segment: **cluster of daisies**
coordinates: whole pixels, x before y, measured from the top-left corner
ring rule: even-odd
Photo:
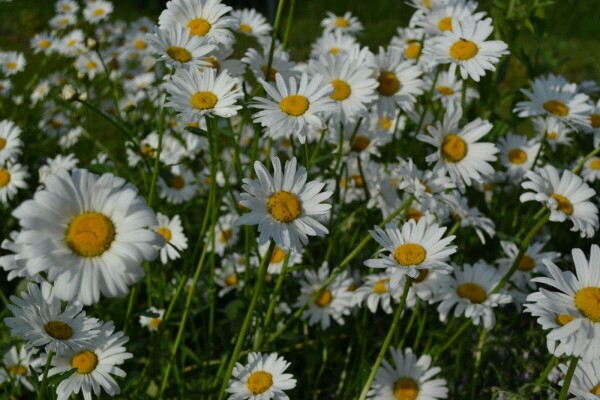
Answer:
[[[0,256],[4,289],[26,283],[26,290],[5,300],[11,315],[3,320],[16,344],[5,353],[0,371],[0,394],[53,390],[60,399],[121,394],[120,380],[130,370],[138,390],[152,390],[152,396],[181,396],[200,391],[218,399],[293,399],[296,387],[349,399],[364,385],[360,398],[409,400],[463,398],[462,388],[447,382],[460,374],[436,365],[454,365],[441,358],[468,328],[479,334],[481,347],[497,330],[497,321],[525,325],[534,317],[546,332],[548,353],[571,362],[558,364],[552,380],[577,398],[590,399],[600,394],[600,248],[592,244],[588,260],[581,249],[572,250],[574,270],[558,249],[594,239],[599,225],[596,186],[600,176],[600,87],[594,82],[572,83],[557,75],[538,77],[514,99],[514,119],[523,118],[529,132],[511,131],[509,123],[478,115],[479,82],[494,76],[509,47],[495,36],[492,20],[473,0],[412,0],[413,16],[388,43],[372,50],[359,43],[363,25],[355,15],[328,13],[306,61],[292,60],[283,26],[272,26],[254,9],[235,10],[220,0],[170,0],[156,21],[144,17],[129,23],[111,20],[114,5],[104,0],[58,0],[47,30],[31,38],[30,53],[0,52],[0,94],[3,100],[0,128],[0,215],[6,221]],[[305,386],[321,379],[301,372],[322,350],[324,368],[328,355],[325,336],[355,344],[355,324],[373,335],[373,349],[348,344],[346,354],[331,355],[342,371],[326,389]],[[200,385],[184,395],[181,374],[198,374]],[[443,332],[446,343],[433,345],[422,337],[425,330]],[[35,68],[57,58],[61,69],[37,74]],[[379,333],[409,317],[402,332]],[[110,315],[114,322],[86,316],[84,305],[97,315]],[[366,372],[350,365],[370,359]],[[12,78],[30,73],[23,88]]]

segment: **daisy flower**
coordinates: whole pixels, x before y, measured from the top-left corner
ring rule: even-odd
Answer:
[[[58,0],[55,4],[55,9],[57,13],[77,13],[79,9],[79,6],[76,1],[72,0]]]
[[[431,39],[423,52],[432,56],[434,64],[450,64],[449,74],[455,75],[456,67],[460,68],[461,79],[465,80],[470,77],[477,82],[485,75],[485,70],[494,71],[497,63],[502,55],[508,54],[508,45],[504,42],[499,40],[485,41],[493,31],[492,22],[490,18],[478,21],[471,19],[465,19],[460,22],[454,19],[452,21],[452,29],[445,31],[443,35]]]
[[[456,74],[452,74],[448,72],[444,71],[439,73],[433,93],[433,99],[441,101],[443,106],[447,108],[453,106],[457,108],[461,101],[462,81],[457,78]],[[470,104],[472,100],[479,97],[478,91],[470,87],[467,87],[466,96],[466,104]],[[429,77],[425,82],[425,87],[430,87],[433,83],[433,78]]]
[[[227,118],[236,115],[241,106],[236,104],[237,100],[241,98],[243,94],[236,80],[224,71],[218,74],[215,69],[208,68],[201,72],[195,68],[188,69],[178,69],[171,80],[165,84],[165,88],[170,97],[165,105],[172,108],[186,118],[198,120],[202,116],[215,116]]]
[[[259,81],[264,80],[270,82],[275,82],[275,78],[278,73],[281,74],[284,80],[294,77],[299,73],[295,69],[295,64],[289,60],[289,53],[276,49],[275,49],[268,78],[267,76],[267,72],[269,53],[269,49],[265,47],[262,52],[260,52],[253,48],[248,49],[241,60],[243,63],[247,64],[256,77]]]
[[[510,280],[521,290],[526,290],[528,287],[535,290],[536,286],[531,280],[534,274],[540,274],[547,275],[547,270],[542,260],[553,262],[562,255],[555,251],[543,252],[542,250],[546,243],[537,241],[530,244]],[[496,260],[502,270],[508,272],[518,254],[518,247],[515,243],[504,241],[500,242],[503,251],[506,256]]]
[[[441,367],[431,367],[432,359],[430,355],[423,355],[418,358],[411,348],[401,349],[390,348],[393,364],[383,359],[381,367],[377,372],[373,384],[368,393],[368,399],[377,400],[431,400],[446,399],[448,395],[448,390],[445,379],[435,378],[441,371]]]
[[[234,40],[233,35],[227,28],[236,29],[237,19],[225,15],[231,11],[231,7],[222,4],[220,0],[173,0],[167,2],[166,7],[159,16],[159,26],[162,28],[167,26],[182,25],[190,29],[190,34],[208,38],[217,43],[229,46],[233,44]]]
[[[456,216],[460,221],[461,228],[468,227],[474,228],[477,235],[482,244],[486,244],[485,232],[490,238],[494,238],[496,231],[494,222],[483,214],[478,208],[469,206],[467,198],[456,191],[448,194],[442,199],[450,206],[452,214]]]
[[[363,30],[363,26],[356,16],[353,16],[351,12],[346,12],[343,16],[338,16],[331,12],[327,12],[327,17],[321,21],[321,26],[326,33],[335,32],[339,32],[345,34],[354,35],[359,33]]]
[[[533,200],[540,202],[551,210],[550,221],[562,222],[568,219],[574,224],[570,231],[581,231],[582,237],[593,237],[599,223],[598,210],[595,204],[588,200],[595,196],[596,192],[585,183],[582,178],[567,170],[562,171],[560,177],[558,170],[552,166],[548,165],[535,171],[528,171],[525,176],[528,180],[520,185],[525,189],[533,190],[523,193],[520,197],[520,201],[525,202]]]
[[[433,36],[438,36],[442,35],[446,32],[452,32],[454,29],[454,23],[462,24],[466,20],[478,21],[485,17],[485,12],[474,13],[477,7],[477,2],[466,0],[454,0],[450,1],[440,0],[425,0],[423,4],[414,6],[424,12],[420,15],[416,13],[417,19],[414,23],[415,25],[423,28],[428,35]],[[413,0],[414,3],[421,0]]]
[[[26,180],[30,176],[26,168],[20,164],[15,164],[9,163],[4,166],[0,165],[0,202],[5,205],[8,205],[10,200],[14,197],[19,189],[26,189],[28,186]]]
[[[301,263],[302,259],[302,254],[293,250],[287,249],[282,248],[276,245],[271,255],[267,271],[270,274],[275,275],[280,274],[283,266],[284,260],[286,255],[291,251],[287,266],[288,268],[300,263]],[[267,243],[258,247],[259,253],[261,258],[266,256],[269,248],[269,244]]]
[[[244,8],[245,9],[232,11],[231,16],[235,18],[238,22],[237,26],[233,29],[248,36],[261,37],[269,36],[272,28],[265,17],[254,9],[250,9]]]
[[[168,216],[157,212],[157,218],[158,224],[153,229],[163,237],[165,241],[165,245],[160,250],[160,259],[163,264],[167,264],[168,260],[174,260],[180,258],[182,251],[188,248],[188,240],[183,231],[183,229],[179,215],[174,215],[170,220]]]
[[[349,54],[357,44],[356,39],[350,35],[345,35],[340,32],[334,32],[330,33],[325,33],[314,42],[311,47],[311,58],[317,58],[323,55],[331,54],[335,56],[339,54]]]
[[[590,362],[579,361],[576,366],[572,380],[568,389],[569,393],[575,396],[574,399],[589,400],[597,400],[600,395],[600,360],[594,360]],[[567,364],[559,364],[558,367],[564,376],[566,376],[568,368]],[[558,382],[558,385],[562,387],[564,384],[564,379]]]
[[[101,21],[108,19],[113,10],[113,6],[110,2],[102,0],[94,0],[93,2],[89,2],[83,12],[84,19],[90,23],[95,24]]]
[[[352,301],[353,305],[360,305],[364,302],[372,313],[376,313],[378,306],[381,305],[382,310],[388,314],[392,314],[392,300],[398,303],[403,291],[401,287],[397,287],[393,290],[390,286],[390,278],[388,274],[384,273],[382,274],[375,274],[369,275],[364,278],[364,284],[356,289],[353,293],[353,297]]]
[[[188,169],[182,165],[176,165],[171,168],[170,175],[166,180],[161,177],[159,178],[158,183],[160,189],[159,194],[161,198],[165,198],[169,203],[176,204],[180,204],[191,200],[198,192],[198,186],[196,182],[194,174]]]
[[[293,389],[296,385],[296,379],[294,379],[292,374],[284,373],[291,365],[283,357],[279,357],[277,353],[266,354],[251,352],[248,355],[247,365],[243,365],[237,362],[233,370],[232,377],[226,390],[230,395],[227,400],[262,400],[266,399],[279,400],[290,400],[284,391]]]
[[[78,56],[75,62],[75,66],[76,70],[84,76],[91,80],[99,73],[101,72],[102,65],[99,56],[94,52],[89,52]]]
[[[326,214],[332,206],[324,202],[333,194],[329,191],[321,192],[326,183],[313,181],[307,183],[307,173],[304,167],[296,168],[297,164],[296,157],[287,162],[283,171],[279,157],[271,157],[274,173],[272,177],[263,164],[256,160],[254,167],[258,179],[243,178],[243,189],[247,192],[242,194],[240,204],[251,211],[243,215],[236,221],[236,225],[258,225],[259,237],[259,244],[264,245],[272,238],[278,246],[287,249],[291,248],[299,252],[303,251],[302,246],[308,243],[308,236],[317,236],[322,237],[328,233],[328,229],[314,218]]]
[[[146,204],[145,200],[137,194],[137,189],[123,179],[110,174],[99,176],[84,170],[76,169],[70,174],[63,170],[45,180],[45,189],[36,192],[33,199],[24,202],[12,213],[23,229],[16,242],[23,246],[19,257],[25,263],[30,274],[47,273],[48,280],[54,283],[57,296],[64,300],[77,299],[86,305],[98,303],[101,295],[118,298],[128,293],[128,287],[142,278],[145,272],[140,263],[146,260],[153,260],[157,254],[157,247],[164,243],[162,237],[147,227],[157,225],[156,215]]]
[[[31,375],[29,368],[33,368],[39,375],[41,372],[41,360],[36,357],[36,349],[27,349],[23,346],[15,346],[17,345],[11,347],[3,356],[2,361],[2,368],[0,368],[0,385],[6,383],[10,383],[14,385],[22,385],[30,391],[34,391],[34,386],[30,383]]]
[[[23,338],[26,342],[25,348],[44,347],[47,352],[53,351],[60,354],[68,349],[79,349],[89,344],[98,334],[99,321],[95,319],[86,317],[82,304],[78,302],[70,302],[63,308],[58,297],[58,292],[49,282],[43,282],[39,285],[31,282],[27,286],[27,292],[21,292],[21,298],[11,295],[12,304],[7,305],[13,316],[5,318],[4,323],[11,329],[11,336]]]
[[[8,52],[0,52],[0,67],[6,76],[10,76],[23,71],[26,65],[26,61],[24,55],[21,53],[12,51]]]
[[[59,154],[55,157],[46,159],[45,164],[40,167],[38,171],[38,182],[42,185],[50,175],[54,175],[63,170],[68,172],[74,169],[77,165],[79,161],[74,154],[71,153],[65,156]]]
[[[165,61],[169,68],[173,67],[177,68],[184,65],[198,67],[211,65],[204,58],[215,49],[215,45],[210,43],[207,39],[195,35],[189,36],[189,29],[179,25],[160,28],[156,27],[153,35],[148,34],[147,39],[153,51],[160,54],[160,59]]]
[[[77,16],[73,13],[60,13],[51,18],[49,22],[50,27],[54,29],[59,31],[69,27],[77,23]]]
[[[243,275],[245,268],[245,258],[243,263],[239,263],[235,255],[229,255],[222,259],[221,267],[215,269],[215,283],[221,288],[218,293],[218,297],[222,297],[230,292],[236,290],[241,290],[244,286],[244,281],[239,278]]]
[[[452,180],[445,175],[442,170],[429,170],[422,171],[414,164],[412,159],[405,160],[401,158],[398,158],[399,163],[398,170],[399,181],[396,186],[401,190],[413,194],[418,199],[427,199],[436,197],[440,197],[447,191],[456,187]]]
[[[482,260],[478,260],[474,265],[464,264],[463,269],[455,268],[454,274],[447,277],[447,284],[441,287],[440,299],[442,300],[438,307],[441,322],[446,320],[453,307],[455,317],[459,317],[464,314],[467,318],[471,318],[474,325],[480,326],[481,321],[486,330],[491,330],[495,324],[495,315],[493,309],[500,305],[510,303],[512,300],[510,295],[503,293],[491,293],[493,289],[502,279],[503,273]]]
[[[23,143],[20,137],[21,135],[21,131],[20,127],[10,120],[2,120],[0,123],[0,165],[4,165],[8,161],[13,161],[21,154]]]
[[[352,304],[353,293],[347,289],[354,283],[345,270],[335,278],[331,283],[313,303],[303,313],[302,318],[308,321],[309,326],[320,324],[322,330],[328,329],[332,320],[336,321],[339,325],[344,325],[344,316],[350,315]],[[317,292],[321,290],[330,273],[326,262],[317,271],[307,270],[304,271],[304,278],[301,282],[301,292],[295,306],[298,307],[303,307]]]
[[[91,345],[80,350],[69,350],[54,357],[51,362],[51,366],[48,372],[48,377],[64,373],[72,369],[76,369],[75,373],[59,383],[56,389],[57,400],[68,400],[71,395],[81,392],[86,400],[92,400],[92,392],[95,397],[100,396],[102,389],[111,397],[120,394],[120,387],[112,376],[125,377],[127,373],[117,366],[122,364],[128,359],[134,356],[126,351],[125,344],[130,339],[121,332],[114,332],[114,326],[112,321],[102,324],[100,333]]]
[[[533,121],[534,127],[536,132],[541,138],[545,138],[547,142],[554,151],[558,145],[569,145],[571,142],[571,138],[569,135],[574,132],[566,123],[559,119],[554,117],[536,117]]]
[[[40,53],[45,53],[43,54],[48,55],[53,51],[55,46],[57,42],[57,38],[51,34],[43,32],[41,33],[36,33],[30,41],[30,46],[35,54]]]
[[[209,56],[203,58],[209,64],[207,68],[214,68],[218,73],[225,71],[233,77],[238,77],[243,75],[245,71],[245,66],[241,60],[230,58],[234,54],[234,49],[225,47],[221,45],[216,47]],[[202,67],[199,71],[203,71]]]
[[[139,322],[142,327],[146,327],[150,331],[155,332],[159,330],[161,324],[164,316],[165,310],[163,309],[159,309],[155,307],[151,307],[139,317]]]
[[[591,157],[588,161],[584,163],[581,173],[582,178],[586,181],[590,182],[594,182],[600,179],[600,157]]]
[[[21,246],[15,243],[18,235],[18,231],[11,231],[8,239],[4,239],[0,244],[0,248],[11,253],[0,256],[0,266],[7,274],[7,281],[10,281],[18,277],[20,278],[24,278],[31,281],[38,281],[40,280],[39,276],[37,277],[30,276],[24,264],[16,259],[16,255],[20,252]]]
[[[369,231],[370,235],[383,247],[375,254],[382,254],[381,258],[367,260],[363,263],[370,268],[391,268],[391,279],[390,284],[392,288],[397,288],[401,279],[405,274],[412,278],[418,278],[420,270],[425,268],[448,273],[453,269],[446,261],[450,255],[456,253],[456,247],[449,244],[454,240],[455,236],[442,237],[447,229],[436,224],[428,226],[426,219],[420,219],[418,223],[411,219],[403,224],[401,229],[397,228],[395,224],[387,224],[384,230],[375,225],[375,231]]]
[[[540,149],[540,143],[523,136],[508,133],[505,137],[501,137],[498,144],[500,152],[500,159],[507,172],[508,176],[513,182],[519,179],[529,170],[531,170],[533,163]]]
[[[233,214],[227,214],[220,217],[219,218],[215,227],[215,235],[214,239],[215,253],[222,257],[226,249],[232,247],[238,241],[239,231],[239,226],[234,223],[237,218],[237,216]],[[212,251],[213,242],[210,237],[210,233],[207,233],[206,241],[209,251]]]
[[[427,156],[426,161],[430,163],[436,162],[434,169],[442,169],[448,172],[450,176],[460,190],[464,192],[465,186],[471,186],[472,181],[483,182],[483,175],[491,175],[494,171],[493,167],[488,163],[496,161],[496,154],[498,150],[493,143],[478,143],[477,141],[492,130],[492,124],[485,120],[478,118],[459,129],[459,122],[462,116],[462,110],[459,106],[456,110],[448,109],[442,122],[429,127],[428,134],[418,134],[417,139],[437,147],[437,151]]]
[[[84,43],[84,35],[82,31],[78,29],[76,29],[63,36],[61,42],[57,45],[57,49],[59,52],[61,54],[68,57],[74,57],[85,52],[86,50]]]

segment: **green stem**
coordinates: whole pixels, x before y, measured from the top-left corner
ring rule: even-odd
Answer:
[[[269,80],[270,75],[274,56],[275,44],[279,30],[283,8],[285,0],[279,0],[278,7],[276,12],[276,16],[274,24],[269,52],[268,61],[265,76],[265,80]]]
[[[127,333],[128,323],[130,320],[131,313],[133,309],[133,306],[136,294],[137,286],[133,285],[131,289],[129,296],[128,304],[124,321],[123,322],[123,333],[125,334]]]
[[[465,321],[450,339],[444,343],[444,345],[438,350],[435,353],[436,358],[451,346],[457,338],[461,337],[462,334],[472,323],[471,319],[466,319]]]
[[[367,182],[362,166],[361,158],[357,156],[358,167],[359,171],[362,181],[367,200],[369,200],[371,197]]]
[[[464,79],[462,82],[461,101],[461,107],[463,115],[463,118],[465,118],[466,114],[466,101],[467,83],[467,79]]]
[[[291,0],[290,6],[288,11],[288,15],[286,23],[286,27],[282,44],[282,49],[285,50],[287,46],[289,36],[291,29],[293,19],[296,0]]]
[[[163,106],[161,112],[159,121],[158,126],[158,145],[155,156],[155,160],[154,164],[153,173],[150,185],[150,189],[148,197],[148,206],[151,207],[153,202],[156,183],[160,167],[160,157],[162,150],[163,139],[164,133],[164,125],[166,114],[166,107]]]
[[[372,368],[369,376],[363,387],[359,400],[365,400],[369,390],[375,378],[377,372],[388,350],[390,343],[399,323],[406,300],[410,286],[413,279],[407,276],[406,278],[402,296],[400,303],[394,315],[392,323],[376,360]]]
[[[568,396],[570,384],[579,359],[577,356],[570,356],[570,362],[559,396],[559,400],[566,400]]]
[[[479,368],[481,363],[483,348],[488,331],[482,328],[480,335],[476,352],[475,359],[474,371],[472,381],[470,382],[471,390],[471,400],[475,399],[477,391],[477,381],[479,377]]]
[[[587,161],[588,161],[599,153],[600,153],[600,147],[598,147],[592,151],[585,156],[576,166],[577,167],[573,168],[572,172],[576,174],[580,174],[579,173]]]
[[[543,384],[546,381],[547,377],[556,364],[558,360],[558,358],[554,356],[553,355],[544,370],[535,382],[535,386],[539,386]]]
[[[47,377],[50,366],[55,353],[51,350],[48,354],[45,366],[44,368],[40,390],[38,393],[38,400],[43,400],[47,382]]]

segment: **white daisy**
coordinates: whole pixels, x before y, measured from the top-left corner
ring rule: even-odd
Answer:
[[[94,52],[88,52],[78,56],[75,62],[75,69],[85,77],[91,80],[95,78],[96,75],[102,72],[102,66],[101,61],[98,55]]]
[[[235,255],[229,255],[222,259],[221,267],[215,268],[215,283],[221,288],[218,293],[218,297],[222,297],[232,291],[243,289],[245,280],[241,279],[245,269],[245,258],[243,263],[239,263]]]
[[[352,301],[353,305],[360,305],[364,302],[372,313],[376,313],[378,306],[381,305],[382,310],[388,314],[392,314],[392,300],[398,303],[403,291],[399,286],[394,289],[390,288],[390,276],[386,273],[381,274],[372,274],[364,277],[364,284],[356,289],[353,293],[353,297]]]
[[[356,16],[353,16],[351,12],[346,12],[343,16],[338,16],[331,12],[327,12],[327,17],[321,21],[321,26],[326,33],[333,32],[341,32],[339,33],[354,35],[359,33],[363,30],[363,26]]]
[[[49,21],[49,26],[54,29],[59,31],[64,29],[77,23],[77,18],[76,14],[72,13],[60,13],[52,17]]]
[[[251,211],[241,216],[235,224],[242,225],[258,225],[259,237],[259,242],[262,246],[272,238],[277,245],[286,249],[291,248],[301,253],[302,246],[308,243],[308,235],[321,237],[328,233],[328,229],[314,218],[326,214],[330,209],[332,205],[323,203],[333,195],[331,191],[320,192],[326,184],[315,181],[307,182],[307,173],[304,167],[296,168],[297,162],[295,157],[286,163],[283,171],[279,157],[271,158],[275,174],[271,176],[263,164],[257,161],[254,166],[258,179],[243,178],[243,189],[247,192],[241,194],[242,200],[240,204]]]
[[[47,55],[54,51],[54,47],[57,43],[57,39],[54,35],[44,32],[36,33],[30,41],[30,46],[35,54],[39,53],[43,53]]]
[[[545,260],[553,262],[562,254],[553,251],[547,252],[543,252],[542,250],[546,243],[537,241],[530,244],[518,265],[511,278],[516,287],[522,290],[527,290],[527,287],[534,289],[537,287],[531,280],[533,278],[532,274],[540,274],[547,275],[547,270],[545,266],[541,261]],[[508,272],[517,256],[519,249],[515,243],[504,241],[500,242],[503,251],[506,256],[496,260],[502,271]]]
[[[237,218],[237,216],[233,214],[225,214],[219,218],[215,227],[214,239],[215,253],[222,256],[227,248],[234,246],[238,240],[239,232],[239,226],[234,223]],[[212,251],[213,242],[210,237],[210,233],[207,233],[206,241],[209,251]]]
[[[536,172],[528,171],[525,176],[528,180],[520,185],[525,189],[533,190],[523,193],[520,197],[521,203],[534,200],[542,203],[551,210],[550,221],[564,222],[567,218],[573,222],[572,231],[581,231],[581,235],[585,237],[592,237],[598,227],[598,209],[595,204],[588,200],[595,196],[596,192],[584,182],[582,178],[565,169],[559,177],[559,171],[550,164],[542,168],[536,170]]]
[[[51,175],[55,175],[59,171],[63,170],[68,172],[74,169],[77,165],[79,161],[72,152],[64,156],[59,154],[55,157],[46,159],[45,164],[40,167],[38,171],[38,183],[43,184],[47,178]]]
[[[528,139],[527,137],[513,134],[509,132],[506,136],[500,138],[498,144],[500,152],[500,159],[507,172],[508,176],[513,182],[519,180],[529,170],[531,170],[533,163],[540,149],[540,142]]]
[[[183,229],[179,215],[174,215],[170,220],[168,216],[157,212],[157,217],[158,225],[152,228],[163,237],[165,241],[165,245],[160,250],[160,259],[163,264],[167,264],[168,260],[174,260],[180,258],[182,251],[188,248],[188,240],[183,231]]]
[[[571,394],[575,396],[573,399],[578,400],[597,400],[600,395],[600,360],[594,360],[590,362],[579,361],[576,366],[568,391]],[[567,374],[568,366],[565,364],[559,364],[558,367],[564,376]],[[558,382],[558,385],[562,387],[564,384],[564,379]]]
[[[168,67],[194,66],[195,67],[208,66],[209,64],[204,58],[215,49],[215,45],[211,43],[205,38],[194,35],[190,36],[188,29],[180,25],[175,25],[162,28],[156,27],[153,35],[147,35],[147,39],[153,51],[159,54],[161,60],[165,60]]]
[[[72,0],[58,0],[55,4],[55,9],[57,13],[76,13],[79,9],[79,5],[76,1]]]
[[[107,19],[113,10],[113,6],[110,2],[102,0],[95,0],[92,2],[88,2],[85,9],[83,11],[83,15],[85,20],[93,24],[94,24]]]
[[[241,60],[230,58],[234,53],[234,49],[223,46],[217,46],[211,53],[211,54],[203,59],[210,65],[207,67],[215,69],[218,73],[225,71],[233,77],[239,77],[243,75],[245,71],[245,66]],[[199,71],[203,71],[202,67]]]
[[[165,310],[163,309],[159,309],[155,307],[150,307],[145,313],[141,314],[139,318],[139,322],[142,327],[146,327],[150,331],[155,332],[159,330],[161,324],[164,316]]]
[[[198,186],[196,182],[194,174],[187,168],[182,165],[177,165],[172,167],[171,168],[169,177],[164,179],[161,176],[158,181],[159,189],[159,196],[166,199],[168,203],[176,204],[180,204],[191,200],[198,192]]]
[[[475,230],[478,237],[482,244],[486,244],[485,232],[490,238],[494,238],[496,232],[495,223],[476,207],[471,207],[468,202],[468,199],[457,191],[454,191],[445,195],[444,200],[450,207],[452,214],[458,217],[460,221],[461,228],[466,227],[473,227]]]
[[[554,151],[558,145],[567,145],[571,143],[571,139],[570,134],[574,132],[572,130],[563,120],[550,116],[546,117],[537,117],[533,120],[535,131],[540,138],[545,138],[547,143]]]
[[[308,74],[303,73],[298,84],[295,78],[290,77],[287,85],[281,74],[277,73],[276,78],[277,89],[265,81],[261,81],[261,83],[272,100],[260,97],[255,98],[256,102],[250,106],[261,110],[253,115],[253,121],[269,129],[269,135],[274,133],[288,137],[296,134],[301,144],[305,144],[308,128],[323,129],[325,125],[322,119],[323,114],[332,112],[337,109],[336,103],[329,97],[334,87],[330,84],[323,85],[321,76],[316,75],[309,80]]]
[[[11,253],[0,256],[0,267],[7,272],[7,281],[10,281],[18,277],[27,279],[27,280],[39,282],[41,280],[39,276],[35,277],[28,274],[26,266],[22,262],[16,259],[16,255],[20,252],[21,246],[15,243],[18,235],[18,231],[11,231],[9,235],[9,239],[4,239],[0,245],[0,249],[6,250]]]
[[[15,164],[9,163],[3,166],[0,163],[0,202],[5,205],[8,205],[10,200],[14,197],[19,189],[26,189],[28,186],[26,180],[30,176],[26,168],[20,164]]]
[[[429,269],[449,273],[453,268],[447,263],[448,257],[456,252],[456,247],[449,244],[455,239],[454,235],[442,238],[447,228],[434,224],[427,226],[426,219],[420,219],[418,223],[411,219],[403,224],[401,229],[397,228],[396,224],[387,224],[384,230],[375,225],[375,231],[369,231],[370,235],[383,247],[376,252],[383,257],[364,261],[365,265],[372,268],[390,268],[391,276],[391,288],[397,288],[402,277],[406,275],[412,278],[417,278],[421,269]]]
[[[274,275],[280,274],[283,266],[284,260],[286,255],[291,251],[288,262],[287,267],[289,268],[297,264],[301,263],[302,259],[302,254],[296,251],[275,246],[271,255],[268,266],[267,273]],[[266,243],[258,248],[259,254],[261,258],[266,256],[270,244]]]
[[[582,178],[586,181],[590,182],[594,182],[600,179],[600,157],[593,157],[584,163],[581,173]]]
[[[236,363],[226,391],[231,394],[227,400],[243,400],[247,399],[252,400],[290,400],[284,391],[293,389],[296,385],[296,379],[294,379],[292,374],[284,373],[291,365],[283,357],[279,357],[277,353],[264,354],[251,352],[248,355],[247,365]]]
[[[21,131],[20,127],[10,120],[2,120],[0,123],[0,165],[4,165],[8,161],[13,161],[21,154],[23,143],[20,137],[21,135]]]
[[[335,56],[339,54],[349,54],[357,44],[356,39],[350,35],[345,35],[337,31],[330,33],[325,33],[314,42],[311,47],[311,58],[317,58],[323,55],[331,54]]]
[[[249,36],[253,36],[258,38],[270,35],[272,28],[265,17],[254,9],[250,9],[244,8],[245,9],[232,11],[231,16],[237,19],[238,23],[235,30],[241,33]]]
[[[70,174],[62,170],[46,179],[45,189],[35,192],[34,199],[23,202],[13,213],[23,229],[16,242],[23,246],[19,257],[25,263],[30,274],[47,273],[48,280],[54,283],[57,296],[64,300],[77,299],[87,305],[97,303],[102,295],[110,297],[123,296],[128,293],[128,287],[142,278],[145,272],[140,263],[156,258],[158,246],[164,243],[162,237],[148,228],[157,224],[155,213],[146,205],[144,199],[137,195],[137,189],[123,179],[109,174],[99,176],[77,168]]]
[[[298,71],[295,70],[295,64],[290,61],[289,53],[276,49],[274,51],[268,78],[267,74],[269,54],[269,49],[265,47],[261,52],[253,48],[248,49],[241,60],[244,63],[248,65],[258,80],[264,80],[270,82],[275,82],[275,78],[278,73],[281,74],[284,80],[294,77],[298,75]]]
[[[446,32],[452,32],[454,28],[454,23],[462,24],[466,20],[478,21],[486,16],[484,12],[475,13],[477,6],[476,2],[469,0],[454,0],[450,1],[440,0],[424,0],[424,4],[414,5],[424,12],[419,16],[419,12],[415,13],[417,19],[414,24],[423,28],[428,35],[433,36],[437,36],[442,35]],[[421,0],[412,0],[415,2]]]
[[[6,76],[10,76],[23,71],[26,65],[26,60],[23,54],[13,51],[8,52],[0,52],[0,67]]]
[[[34,369],[39,375],[41,372],[41,360],[36,357],[36,349],[27,350],[24,346],[18,346],[14,345],[3,355],[2,362],[2,366],[0,369],[0,385],[7,383],[14,385],[22,385],[30,391],[34,391],[34,387],[30,382],[31,376],[30,367]]]
[[[438,76],[433,93],[433,100],[441,100],[443,106],[447,108],[452,105],[455,108],[461,101],[462,82],[456,75],[446,71],[441,71]],[[466,104],[470,104],[472,100],[479,97],[478,91],[470,87],[467,87],[466,96]],[[425,87],[430,87],[433,83],[433,79],[430,75],[425,81]]]
[[[85,52],[86,50],[84,43],[84,34],[80,29],[76,29],[63,36],[61,42],[57,45],[57,49],[59,52],[61,54],[68,57],[74,57]]]

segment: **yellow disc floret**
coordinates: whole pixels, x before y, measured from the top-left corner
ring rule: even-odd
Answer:
[[[8,170],[4,169],[0,169],[0,188],[2,188],[6,186],[10,183],[11,179],[11,176]]]
[[[402,244],[397,247],[394,252],[394,258],[398,264],[404,266],[421,265],[426,258],[427,252],[421,245],[417,244],[408,243],[406,244]]]
[[[193,35],[204,36],[209,32],[211,28],[211,24],[205,19],[201,18],[197,18],[192,20],[188,23],[188,27],[190,30],[190,34]]]
[[[300,216],[302,208],[300,201],[295,194],[285,191],[277,191],[268,199],[267,206],[267,210],[276,221],[283,223],[290,223]]]
[[[351,88],[349,84],[342,80],[333,80],[331,83],[333,87],[333,93],[329,96],[333,99],[337,101],[342,101],[346,99],[350,96],[351,92]]]
[[[561,101],[559,100],[549,100],[543,104],[543,108],[548,112],[551,114],[562,117],[567,116],[569,112],[569,107]]]
[[[484,302],[487,299],[487,295],[484,289],[479,285],[475,283],[465,283],[460,285],[457,289],[457,293],[459,297],[467,299],[471,301],[471,303],[480,304]]]
[[[213,109],[217,103],[218,99],[212,92],[204,91],[199,91],[192,96],[190,100],[192,106],[196,109],[200,110],[204,110]]]
[[[467,152],[467,144],[459,135],[452,134],[445,137],[442,143],[441,150],[442,157],[447,161],[456,163],[462,160],[466,156]]]
[[[171,46],[167,48],[167,55],[172,59],[183,63],[188,62],[191,60],[192,56],[190,52],[186,49],[182,47],[176,46]]]
[[[393,392],[395,399],[400,400],[415,400],[418,396],[419,392],[419,388],[417,382],[413,378],[409,377],[402,377],[395,381],[394,384]]]
[[[557,210],[561,211],[568,215],[572,215],[574,210],[573,204],[571,203],[569,199],[562,195],[555,193],[554,193],[549,196],[554,199],[555,199],[558,204],[557,206]]]
[[[77,374],[88,374],[94,371],[98,363],[98,359],[97,355],[93,352],[88,350],[84,350],[79,352],[72,357],[71,362],[71,367],[77,369]]]
[[[514,164],[518,165],[522,165],[526,162],[528,158],[527,154],[524,150],[517,148],[509,151],[508,156],[509,161]]]
[[[64,340],[68,339],[72,336],[73,332],[72,328],[67,323],[60,321],[49,321],[44,325],[44,329],[47,334],[53,338],[59,340]]]
[[[400,82],[395,74],[388,71],[384,71],[379,74],[378,81],[379,85],[377,91],[383,96],[387,97],[392,96],[399,91],[400,87]]]
[[[308,99],[304,96],[300,95],[291,95],[282,99],[280,105],[280,109],[287,114],[293,116],[301,116],[307,111],[309,107],[309,103]]]
[[[461,39],[454,43],[450,48],[450,53],[451,57],[457,60],[461,61],[465,61],[473,58],[477,55],[479,50],[477,46],[474,42],[465,39]]]
[[[587,318],[595,323],[600,323],[600,287],[585,287],[577,291],[575,295],[575,305],[580,312]]]
[[[248,390],[254,395],[258,395],[265,392],[271,388],[273,384],[273,379],[272,375],[268,372],[264,371],[256,371],[251,374],[248,378],[247,385]]]
[[[106,215],[96,212],[85,212],[74,217],[69,224],[67,228],[65,240],[70,249],[76,254],[83,257],[96,257],[101,255],[110,248],[116,234],[113,222]]]

